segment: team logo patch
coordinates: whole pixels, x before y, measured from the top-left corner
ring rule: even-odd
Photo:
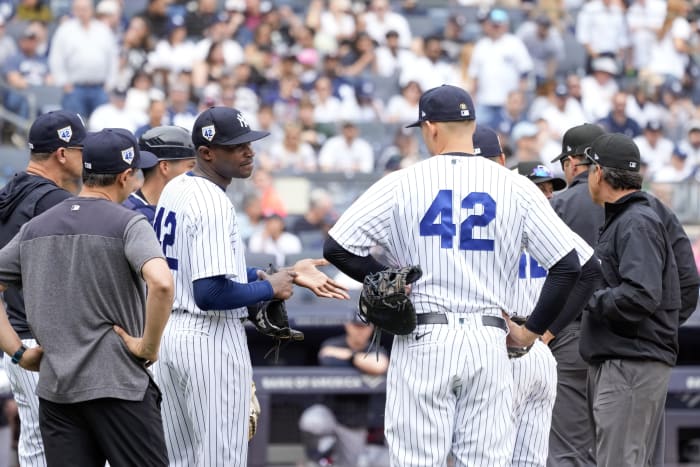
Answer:
[[[635,168],[637,167],[637,163],[633,161],[630,161],[629,163],[629,167],[631,168]]]
[[[474,150],[474,154],[477,155],[481,154],[481,149],[479,147],[475,147]]]
[[[459,107],[461,116],[466,117],[470,115],[470,112],[466,104],[464,103],[460,103]]]
[[[122,158],[127,164],[131,165],[135,156],[135,154],[133,146],[128,148],[121,151],[121,154]]]
[[[72,135],[72,130],[71,126],[67,126],[65,127],[57,130],[57,132],[58,138],[67,143],[71,141]]]
[[[424,118],[426,115],[425,111],[421,111],[421,118]]]
[[[208,141],[212,141],[216,133],[215,126],[213,125],[209,125],[202,127],[201,131],[202,133],[202,137]]]

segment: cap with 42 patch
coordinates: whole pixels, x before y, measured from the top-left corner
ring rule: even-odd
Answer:
[[[269,132],[252,130],[247,120],[239,110],[233,108],[221,106],[211,107],[200,114],[195,121],[192,133],[192,140],[196,147],[214,145],[225,146],[243,144],[261,139],[269,135]]]
[[[43,114],[37,117],[29,130],[28,141],[30,150],[35,153],[50,153],[61,147],[81,147],[86,136],[86,130],[83,122],[79,115],[68,111],[59,110]]]
[[[83,150],[83,170],[90,173],[101,174],[118,174],[130,168],[137,169],[154,167],[158,162],[158,158],[152,153],[145,151],[140,151],[136,138],[130,131],[119,128],[107,128],[97,132],[89,133],[85,139]]]

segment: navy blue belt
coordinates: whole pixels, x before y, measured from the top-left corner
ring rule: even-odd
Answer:
[[[417,315],[417,325],[432,324],[448,324],[449,322],[445,313],[422,313]],[[481,318],[483,326],[489,326],[499,328],[505,331],[509,330],[508,329],[504,319],[498,316],[486,315],[482,315]]]

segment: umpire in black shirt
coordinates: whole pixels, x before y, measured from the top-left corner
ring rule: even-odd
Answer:
[[[548,343],[557,363],[557,393],[553,411],[549,442],[548,467],[591,467],[595,465],[593,433],[590,429],[590,418],[586,396],[588,365],[579,354],[580,310],[572,323],[557,319],[548,330],[557,337],[550,342],[547,334],[542,338]],[[586,163],[585,151],[597,137],[604,134],[603,128],[593,124],[584,124],[570,128],[564,135],[561,154],[551,162],[560,161],[569,188],[554,195],[551,201],[552,207],[567,225],[593,247],[597,244],[599,231],[604,221],[604,208],[593,202],[589,193],[587,180],[589,167]],[[593,290],[582,290],[577,286],[572,293],[589,293]],[[564,309],[560,316],[571,316]],[[569,299],[567,306],[577,301]]]
[[[597,466],[616,467],[648,465],[651,461],[657,434],[662,421],[668,383],[672,367],[676,362],[681,295],[678,270],[670,239],[664,223],[650,205],[648,195],[641,193],[640,157],[638,148],[631,139],[620,134],[607,134],[597,138],[586,153],[591,168],[588,177],[589,191],[594,202],[605,207],[605,220],[596,249],[596,254],[601,261],[602,283],[589,302],[582,318],[580,345],[581,355],[589,364],[588,402],[595,428]]]

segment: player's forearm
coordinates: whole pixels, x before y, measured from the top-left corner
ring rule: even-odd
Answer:
[[[323,252],[325,260],[326,259],[344,273],[359,282],[363,282],[366,275],[385,270],[386,266],[380,263],[370,255],[364,257],[353,254],[346,250],[331,237],[328,237],[325,242]]]
[[[557,317],[561,308],[561,304],[566,302],[569,293],[575,285],[581,273],[581,269],[576,252],[572,250],[558,262],[550,268],[548,274],[541,291],[539,299],[532,313],[525,324],[525,328],[538,335],[542,335],[550,327]]]
[[[143,338],[143,347],[150,353],[157,353],[160,345],[161,339],[164,329],[171,314],[174,295],[174,290],[173,286],[166,283],[152,289],[149,286],[146,304],[146,310],[144,331]]]
[[[549,331],[555,336],[570,323],[580,315],[593,293],[599,285],[601,274],[600,264],[596,256],[592,256],[582,267],[580,277],[568,298],[566,304],[553,324],[549,327]]]

